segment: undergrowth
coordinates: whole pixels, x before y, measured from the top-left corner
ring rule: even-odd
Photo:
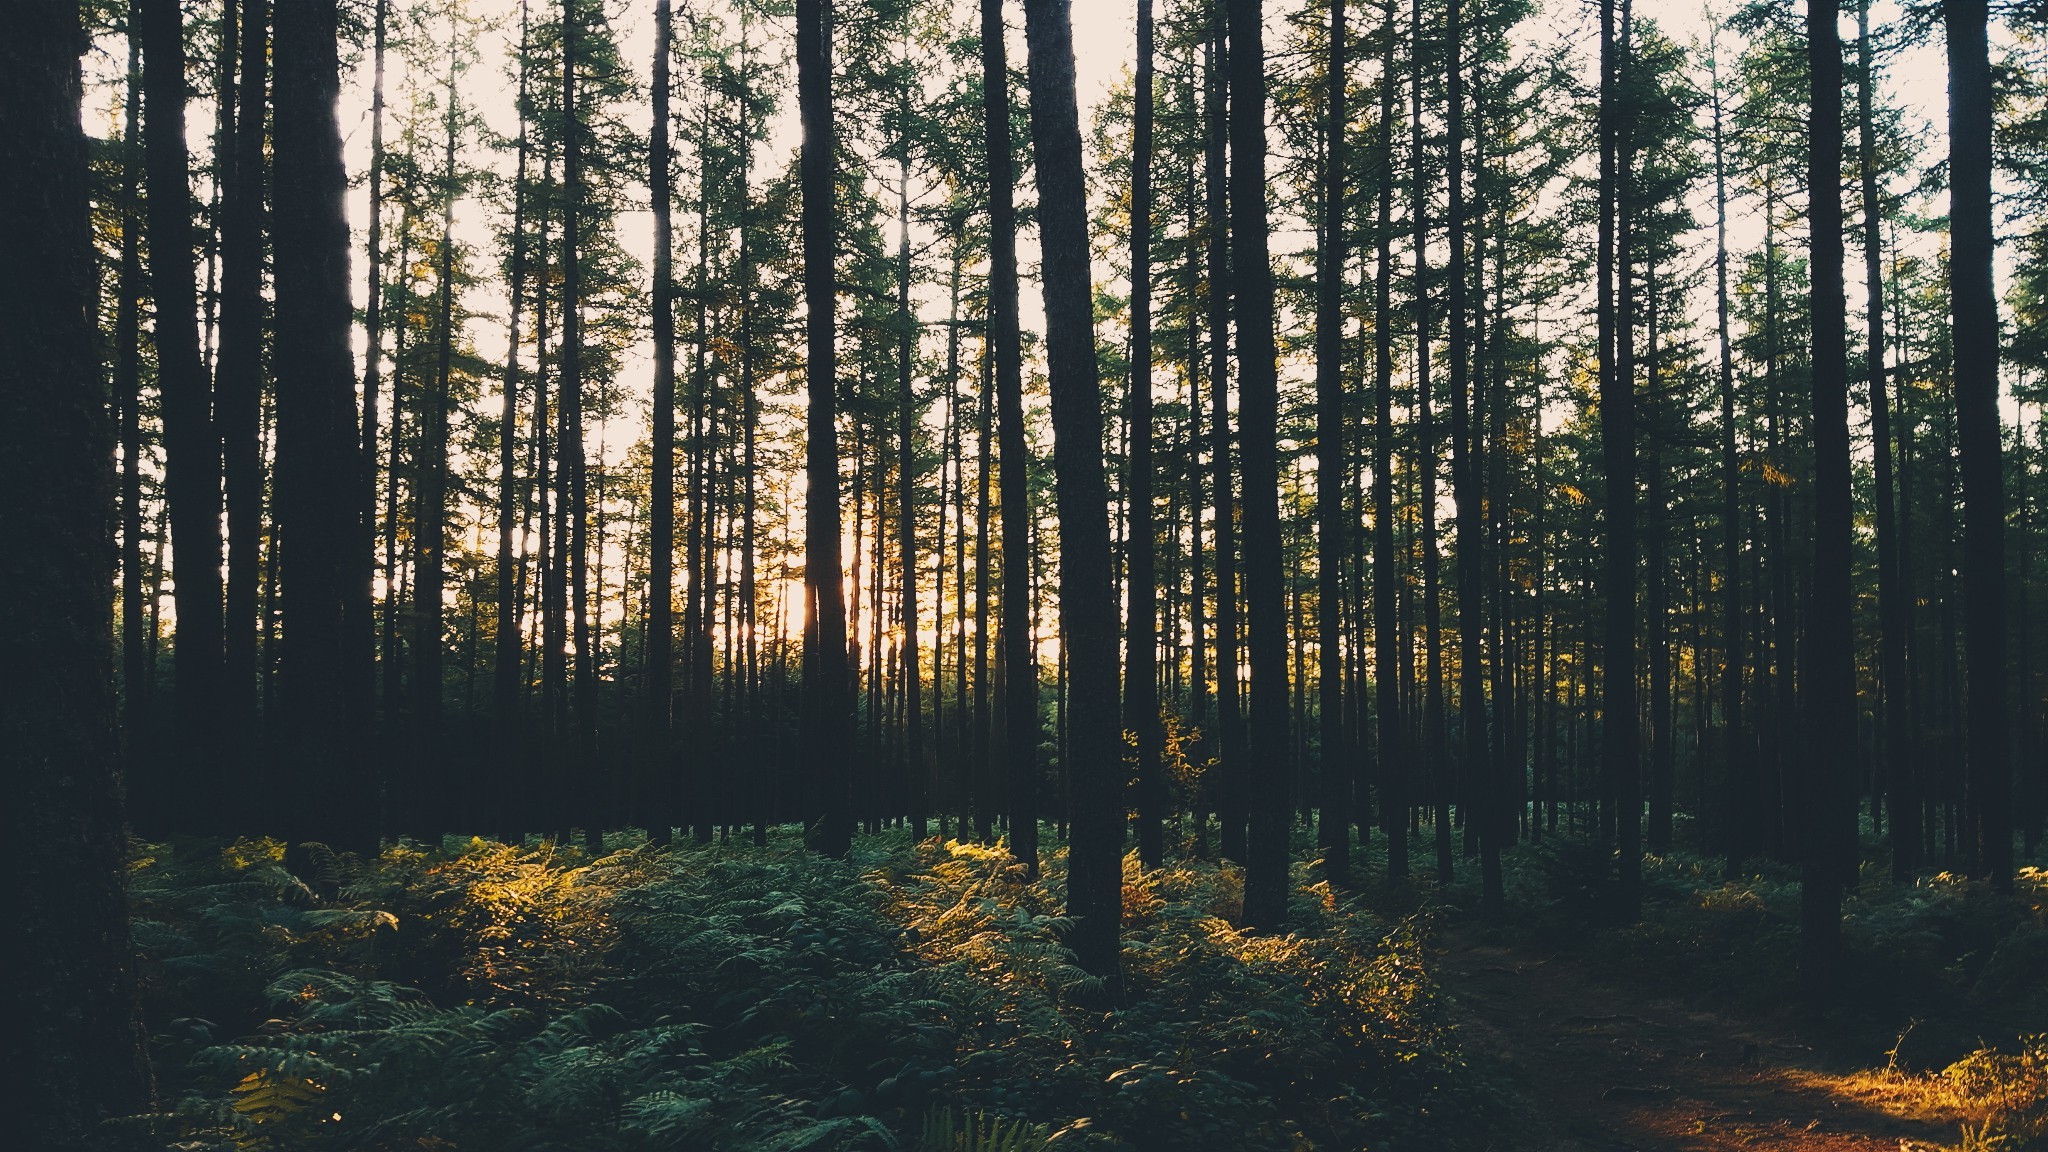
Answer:
[[[1845,971],[1815,1039],[1829,1041],[1831,1061],[1854,1067],[1882,1067],[1900,1086],[1977,1119],[1957,1146],[1967,1152],[2018,1152],[2048,1148],[2048,869],[2023,866],[2009,895],[1946,871],[1901,884],[1868,861],[1843,905]],[[1552,837],[1503,856],[1506,918],[1495,927],[1580,952],[1630,980],[1662,986],[1672,993],[1762,1017],[1801,1009],[1794,957],[1799,953],[1800,891],[1796,866],[1763,862],[1739,880],[1725,880],[1723,860],[1679,852],[1644,859],[1642,920],[1630,925],[1612,920],[1612,851],[1584,838]],[[1480,895],[1470,868],[1442,895],[1449,910],[1477,909]]]
[[[783,834],[766,850],[651,846],[635,835],[610,836],[598,854],[545,842],[398,844],[371,861],[283,845],[265,840],[157,845],[137,854],[130,877],[162,1111],[127,1122],[141,1141],[184,1149],[884,1149],[896,1152],[1032,1152],[1037,1149],[1285,1149],[1443,1146],[1454,1141],[1460,1065],[1423,958],[1420,921],[1385,922],[1342,899],[1307,866],[1298,864],[1290,934],[1258,937],[1233,930],[1242,876],[1233,866],[1193,862],[1148,872],[1127,861],[1125,992],[1114,1005],[1063,947],[1061,852],[1030,882],[1002,849],[939,840],[913,844],[899,834],[863,839],[850,862],[820,861]]]

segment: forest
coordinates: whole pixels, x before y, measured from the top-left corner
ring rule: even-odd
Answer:
[[[2048,1145],[2048,6],[2027,0],[10,0],[0,15],[0,753],[6,768],[10,1146],[39,1150],[734,1150],[936,1152],[1431,1149],[2023,1152]]]

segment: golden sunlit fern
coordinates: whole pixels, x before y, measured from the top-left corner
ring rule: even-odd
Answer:
[[[1051,1147],[1052,1126],[992,1115],[970,1108],[956,1114],[951,1106],[929,1110],[924,1117],[916,1152],[1040,1152]]]

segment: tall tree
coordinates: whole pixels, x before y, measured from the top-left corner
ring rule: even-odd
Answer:
[[[808,786],[804,810],[807,844],[822,854],[843,858],[851,848],[851,777],[845,768],[851,744],[851,714],[847,688],[847,621],[841,570],[835,307],[835,135],[832,107],[831,0],[797,0],[798,110],[802,126],[800,169],[804,293],[807,337],[807,381],[805,566],[806,610],[803,668],[802,761]]]
[[[1068,684],[1068,738],[1062,764],[1071,788],[1068,911],[1077,920],[1072,939],[1078,964],[1115,990],[1118,983],[1122,877],[1123,777],[1117,683],[1117,611],[1113,588],[1102,433],[1103,407],[1096,354],[1086,202],[1069,0],[1026,0],[1026,27],[1031,129],[1037,177],[1044,269],[1047,359],[1054,431],[1054,463],[1060,536],[1060,620]]]
[[[1883,787],[1887,796],[1893,879],[1909,880],[1915,871],[1920,832],[1919,803],[1914,784],[1916,765],[1910,747],[1907,712],[1905,595],[1899,554],[1886,336],[1887,332],[1881,235],[1884,209],[1880,191],[1875,112],[1876,63],[1869,17],[1870,0],[1858,0],[1857,83],[1858,150],[1866,298],[1866,365],[1871,425],[1876,546],[1878,555],[1879,681],[1881,691]]]
[[[1266,197],[1266,90],[1262,0],[1230,0],[1228,9],[1231,46],[1229,81],[1231,247],[1238,357],[1249,689],[1248,768],[1278,774],[1289,761],[1286,593],[1279,512],[1278,463],[1278,394],[1275,306]],[[1259,782],[1250,816],[1246,864],[1245,922],[1258,930],[1278,931],[1287,919],[1289,790],[1284,776]]]
[[[521,698],[521,678],[524,650],[520,630],[520,584],[525,565],[515,553],[515,531],[520,522],[517,466],[519,454],[518,430],[521,329],[527,271],[526,217],[528,176],[530,96],[525,63],[529,50],[529,17],[526,0],[521,0],[517,108],[518,121],[508,286],[508,325],[506,363],[502,383],[499,450],[496,635],[494,659],[494,700],[503,750],[509,762],[517,757],[519,746],[516,729]],[[656,197],[657,213],[665,201]]]
[[[187,797],[196,826],[212,822],[222,799],[218,742],[223,665],[221,446],[212,415],[213,399],[200,351],[185,121],[186,88],[183,16],[178,0],[142,0],[139,9],[143,39],[148,232],[168,501],[172,539],[177,630],[174,669],[177,716],[175,761],[185,776],[178,794]]]
[[[584,438],[583,215],[584,185],[583,138],[586,126],[577,100],[583,15],[578,0],[561,0],[561,82],[562,150],[561,340],[559,362],[560,475],[566,523],[562,541],[569,577],[569,627],[572,651],[573,717],[577,755],[589,757],[596,738],[596,679],[589,610],[588,479]]]
[[[1807,710],[1806,803],[1808,818],[1802,861],[1802,978],[1810,997],[1828,996],[1839,970],[1841,893],[1856,866],[1854,775],[1858,742],[1851,575],[1853,515],[1846,368],[1842,172],[1842,69],[1838,0],[1807,0],[1807,25],[1811,96],[1809,180],[1812,431],[1814,447],[1814,546],[1800,684]]]
[[[1009,791],[1010,849],[1034,878],[1038,869],[1038,770],[1036,761],[1039,733],[1037,672],[1032,643],[1028,451],[1023,424],[1013,152],[1009,79],[1002,0],[980,0],[980,47],[989,189],[990,255],[988,321],[995,390],[1001,531],[1001,615],[998,638],[1002,692],[1003,774]]]
[[[1993,276],[1994,240],[1991,192],[1993,101],[1986,0],[1944,0],[1949,81],[1950,199],[1950,300],[1953,335],[1957,446],[1963,490],[1966,701],[1966,748],[1970,822],[1978,871],[2002,891],[2011,886],[2013,865],[2005,647],[2010,624],[2005,611],[2005,499],[1998,394],[1998,324]]]
[[[284,629],[281,700],[287,744],[297,757],[291,777],[303,791],[292,807],[309,825],[294,835],[316,834],[341,847],[372,848],[376,845],[375,780],[368,775],[361,737],[369,718],[368,613],[369,553],[358,545],[359,490],[333,481],[360,466],[349,286],[349,236],[345,205],[347,180],[336,108],[340,89],[336,0],[293,0],[277,8],[274,160],[277,340],[294,353],[278,364],[276,470],[280,589]]]
[[[1165,791],[1161,768],[1163,733],[1158,695],[1157,568],[1155,552],[1152,366],[1153,352],[1151,271],[1155,81],[1153,0],[1138,0],[1130,240],[1130,376],[1128,388],[1129,442],[1127,492],[1129,515],[1126,567],[1126,633],[1124,683],[1125,728],[1136,736],[1139,855],[1148,868],[1163,863],[1163,814]]]
[[[0,151],[0,211],[7,223],[0,231],[0,399],[9,415],[0,425],[0,528],[10,545],[0,572],[0,759],[8,778],[5,915],[21,943],[6,999],[15,1032],[0,1070],[23,1095],[10,1126],[27,1146],[69,1152],[99,1145],[99,1121],[141,1110],[151,1088],[123,884],[126,848],[113,687],[111,589],[114,578],[114,442],[97,355],[86,141],[81,126],[80,50],[87,44],[76,2],[36,0],[12,7],[0,60]]]
[[[1388,880],[1404,884],[1409,876],[1408,791],[1411,764],[1405,757],[1400,737],[1408,730],[1400,699],[1399,616],[1400,573],[1394,557],[1394,517],[1392,407],[1393,351],[1392,302],[1395,86],[1394,0],[1388,0],[1380,78],[1379,173],[1374,312],[1373,549],[1372,553],[1374,662],[1378,780],[1381,791],[1381,826],[1387,837]]]
[[[1342,636],[1343,566],[1346,550],[1344,497],[1351,486],[1344,442],[1343,329],[1342,292],[1347,253],[1345,199],[1348,66],[1344,0],[1330,0],[1320,242],[1316,320],[1317,458],[1316,509],[1318,558],[1319,729],[1321,754],[1320,839],[1329,872],[1341,878],[1349,868],[1352,766],[1345,738],[1343,693],[1344,663]]]
[[[1639,759],[1636,678],[1636,510],[1634,383],[1621,348],[1630,341],[1620,324],[1615,296],[1617,280],[1627,276],[1626,252],[1617,254],[1617,227],[1625,212],[1620,199],[1628,178],[1619,150],[1624,42],[1617,38],[1615,0],[1601,0],[1600,33],[1599,132],[1600,142],[1600,198],[1597,246],[1597,304],[1600,386],[1601,454],[1605,499],[1604,580],[1605,618],[1602,687],[1602,765],[1614,802],[1620,839],[1618,909],[1625,918],[1633,920],[1639,908],[1640,857],[1630,833],[1639,826]]]
[[[1718,21],[1710,26],[1709,60],[1716,219],[1715,277],[1719,364],[1722,544],[1724,573],[1722,703],[1723,724],[1722,757],[1726,769],[1723,837],[1726,879],[1739,879],[1746,864],[1759,848],[1754,833],[1757,826],[1756,764],[1747,746],[1743,719],[1745,654],[1742,562],[1741,473],[1737,439],[1734,352],[1730,331],[1727,168],[1723,92],[1719,70]]]
[[[216,373],[215,421],[222,443],[225,512],[228,527],[223,654],[222,719],[227,726],[230,770],[239,776],[245,769],[256,722],[257,676],[257,609],[263,510],[261,434],[263,303],[262,299],[265,82],[268,48],[266,0],[242,0],[238,13],[230,0],[222,23],[240,42],[240,82],[238,90],[223,82],[222,103],[233,93],[240,101],[232,121],[232,147],[222,150],[220,226],[220,315]],[[236,778],[232,794],[239,795],[254,782]]]
[[[414,443],[415,509],[413,730],[409,744],[418,760],[414,776],[423,789],[422,804],[429,831],[447,828],[451,799],[442,744],[442,716],[446,638],[444,592],[446,587],[451,388],[456,329],[454,216],[458,185],[456,149],[460,105],[457,87],[461,33],[453,7],[448,12],[447,70],[442,100],[443,164],[439,182],[441,229],[436,246],[437,297],[433,370]]]
[[[673,595],[675,516],[675,331],[672,235],[672,168],[670,126],[672,10],[670,0],[656,0],[649,171],[654,235],[652,310],[654,357],[650,445],[651,467],[648,556],[649,574],[643,687],[646,727],[644,747],[646,779],[657,797],[666,795],[660,782],[666,771],[672,723]],[[657,801],[658,829],[665,834],[672,813]]]

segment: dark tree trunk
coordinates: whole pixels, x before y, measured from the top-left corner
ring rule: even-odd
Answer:
[[[643,685],[645,720],[643,777],[653,804],[647,814],[655,825],[658,839],[665,839],[676,813],[661,799],[670,795],[666,783],[673,716],[672,696],[675,503],[675,330],[672,249],[672,168],[670,126],[672,8],[669,0],[657,0],[649,164],[654,233],[652,316],[654,355],[650,445],[651,465],[649,540],[649,577]]]
[[[1718,40],[1710,48],[1716,219],[1715,265],[1719,362],[1720,440],[1722,496],[1721,521],[1724,572],[1722,700],[1723,716],[1722,758],[1726,769],[1723,841],[1726,879],[1739,880],[1748,861],[1760,848],[1755,760],[1746,737],[1743,720],[1745,647],[1744,640],[1741,485],[1735,407],[1734,349],[1730,331],[1730,300],[1728,273],[1726,162],[1722,93],[1718,70]]]
[[[1958,443],[1964,507],[1966,714],[1969,805],[1980,872],[2002,891],[2011,886],[2013,863],[2007,696],[2005,587],[2005,500],[1998,398],[1998,326],[1993,276],[1994,240],[1991,194],[1993,101],[1985,0],[1947,0],[1944,6],[1950,79],[1951,292]]]
[[[1345,181],[1348,71],[1344,0],[1330,0],[1321,234],[1316,315],[1318,618],[1321,808],[1319,830],[1327,871],[1340,879],[1348,873],[1354,765],[1344,736],[1344,646],[1342,641],[1343,559],[1346,553],[1345,495],[1350,486],[1343,432],[1344,413],[1342,288],[1346,258]]]
[[[1454,868],[1451,841],[1449,765],[1446,744],[1441,645],[1440,561],[1437,524],[1437,479],[1436,438],[1431,392],[1429,267],[1427,258],[1429,202],[1423,112],[1425,91],[1423,6],[1421,0],[1413,0],[1411,7],[1411,173],[1414,262],[1414,326],[1417,421],[1416,466],[1420,476],[1420,502],[1425,679],[1421,714],[1424,757],[1433,794],[1434,840],[1439,884],[1451,883]]]
[[[916,491],[919,476],[914,435],[918,417],[913,372],[916,320],[911,306],[912,266],[910,239],[908,140],[900,143],[898,203],[900,232],[899,237],[896,313],[897,393],[897,470],[900,621],[903,631],[900,665],[904,703],[903,721],[906,804],[915,839],[922,841],[927,833],[927,787],[929,776],[924,754],[922,666],[918,633]]]
[[[1117,610],[1113,586],[1102,434],[1103,409],[1095,346],[1085,182],[1075,82],[1070,0],[1026,0],[1031,130],[1036,166],[1044,265],[1043,272],[1060,540],[1059,598],[1064,664],[1067,670],[1068,737],[1061,763],[1071,787],[1071,825],[1067,906],[1076,923],[1071,939],[1079,965],[1105,982],[1113,998],[1119,982],[1123,811],[1123,777],[1117,679]]]
[[[1875,63],[1869,20],[1869,0],[1858,0],[1858,142],[1863,224],[1863,251],[1867,302],[1866,351],[1874,471],[1876,548],[1878,554],[1879,650],[1882,721],[1882,783],[1888,802],[1893,879],[1909,881],[1916,871],[1920,832],[1915,761],[1909,751],[1905,648],[1907,639],[1904,606],[1908,594],[1899,552],[1888,378],[1881,234],[1883,207],[1880,195],[1874,111]]]
[[[1495,795],[1488,768],[1487,743],[1488,724],[1482,649],[1485,606],[1483,548],[1484,520],[1473,391],[1475,379],[1469,320],[1469,275],[1465,183],[1466,96],[1462,52],[1465,33],[1462,0],[1448,0],[1445,69],[1448,83],[1447,202],[1449,373],[1453,497],[1457,518],[1460,749],[1457,761],[1468,829],[1474,830],[1485,857],[1482,862],[1483,902],[1496,912],[1501,904],[1497,835],[1492,829]]]
[[[1205,61],[1206,177],[1209,349],[1209,372],[1211,388],[1211,460],[1215,526],[1216,592],[1217,759],[1210,771],[1213,801],[1220,823],[1220,853],[1226,858],[1243,861],[1246,793],[1239,650],[1237,513],[1228,399],[1229,387],[1231,290],[1228,206],[1228,40],[1222,13],[1214,13],[1211,46]]]
[[[572,677],[576,759],[587,763],[593,753],[596,736],[595,668],[589,612],[588,517],[587,474],[584,446],[581,289],[582,138],[584,127],[577,99],[580,23],[577,0],[562,0],[563,221],[562,226],[562,319],[560,365],[561,477],[566,506],[562,511],[569,584],[569,624],[573,661]]]
[[[41,0],[13,6],[0,60],[0,151],[9,161],[0,171],[0,303],[9,321],[0,328],[0,389],[9,417],[0,423],[0,527],[10,551],[0,595],[0,668],[6,669],[0,697],[0,758],[9,779],[6,920],[20,942],[7,998],[12,1035],[1,1071],[20,1098],[8,1127],[29,1147],[66,1151],[98,1145],[100,1120],[143,1110],[151,1090],[123,885],[127,851],[115,709],[110,589],[114,580],[114,440],[96,348],[94,260],[89,229],[87,148],[81,128],[80,54],[88,45],[76,4]]]
[[[122,683],[125,711],[122,715],[128,786],[134,792],[152,744],[151,707],[155,684],[153,614],[146,612],[142,503],[141,446],[140,302],[143,290],[139,209],[141,189],[141,41],[136,21],[131,17],[127,34],[128,54],[122,159],[122,191],[115,338],[115,403],[119,411],[120,481]]]
[[[1619,145],[1622,110],[1621,78],[1626,36],[1615,38],[1615,0],[1602,0],[1600,38],[1600,166],[1601,200],[1597,260],[1600,379],[1601,458],[1605,484],[1604,594],[1605,616],[1602,692],[1602,762],[1615,813],[1619,872],[1617,912],[1630,922],[1639,914],[1640,891],[1638,716],[1636,674],[1636,459],[1633,374],[1625,315],[1630,301],[1614,299],[1619,280],[1624,298],[1630,269],[1625,240],[1617,242],[1630,206],[1625,195],[1630,167]]]
[[[216,375],[215,421],[222,440],[225,508],[228,532],[222,706],[234,815],[246,815],[260,786],[249,776],[257,721],[257,610],[263,523],[263,484],[261,442],[263,302],[262,298],[265,76],[268,52],[266,0],[241,0],[237,34],[240,43],[241,73],[231,150],[223,150],[221,221],[221,303]],[[231,0],[223,22],[233,19]]]
[[[1239,779],[1250,786],[1252,766],[1268,774],[1282,774],[1289,752],[1287,629],[1278,485],[1277,376],[1274,290],[1268,247],[1264,54],[1261,0],[1229,0],[1229,29],[1232,49],[1229,78],[1231,244],[1238,360],[1249,685],[1248,758]],[[1285,774],[1257,781],[1252,793],[1246,860],[1245,924],[1257,929],[1276,932],[1286,920],[1290,788]]]
[[[1807,0],[1812,103],[1808,173],[1812,339],[1812,433],[1814,445],[1813,563],[1802,655],[1801,688],[1807,706],[1804,807],[1808,819],[1802,854],[1802,981],[1810,998],[1830,998],[1840,967],[1840,902],[1845,881],[1854,877],[1856,851],[1854,788],[1858,744],[1852,588],[1852,488],[1845,353],[1844,256],[1841,187],[1842,150],[1841,62],[1837,0]]]
[[[1002,612],[998,642],[1001,665],[1003,754],[1001,772],[1009,790],[1010,848],[1034,878],[1038,870],[1038,770],[1036,759],[1039,734],[1037,675],[1032,641],[1030,520],[1027,481],[1029,454],[1023,427],[1020,338],[1017,293],[1016,220],[1009,78],[1001,0],[981,0],[980,17],[985,139],[989,174],[990,251],[989,326],[994,372],[1000,477],[998,498],[1002,512]]]
[[[1408,785],[1412,768],[1400,741],[1408,729],[1400,698],[1400,632],[1398,598],[1402,577],[1395,559],[1393,530],[1392,421],[1393,334],[1392,273],[1395,91],[1393,81],[1395,8],[1389,0],[1386,17],[1388,30],[1382,63],[1379,139],[1380,165],[1374,319],[1374,480],[1373,591],[1374,667],[1378,772],[1381,795],[1380,824],[1387,837],[1388,880],[1404,884],[1409,876]]]
[[[177,0],[142,0],[139,6],[144,51],[145,155],[149,192],[147,208],[159,386],[165,453],[165,483],[172,535],[177,639],[173,651],[177,717],[174,743],[180,799],[169,802],[165,817],[182,812],[188,829],[217,825],[225,797],[219,750],[223,656],[221,449],[198,338],[185,120],[186,89],[183,18]]]
[[[443,92],[444,168],[441,175],[442,225],[437,261],[438,295],[434,378],[423,408],[413,459],[416,478],[414,632],[415,673],[411,751],[415,758],[414,782],[421,793],[416,804],[420,830],[433,837],[449,829],[455,797],[442,742],[442,714],[446,641],[443,597],[446,567],[450,389],[455,336],[453,230],[456,189],[455,149],[459,109],[456,90],[455,30],[451,19],[447,82]]]
[[[834,134],[831,85],[831,0],[799,0],[797,8],[798,95],[803,137],[800,159],[804,293],[807,315],[807,475],[805,559],[806,610],[803,669],[802,756],[807,784],[803,812],[808,846],[824,855],[844,857],[852,845],[851,778],[846,766],[852,750],[847,684],[847,618],[841,574],[840,517],[836,421]]]
[[[355,371],[350,343],[349,238],[344,203],[347,182],[335,109],[339,90],[335,0],[293,1],[277,10],[275,171],[276,327],[278,343],[294,352],[278,364],[276,474],[283,643],[280,702],[296,768],[288,775],[304,790],[290,810],[308,815],[305,830],[341,847],[375,849],[375,783],[362,757],[370,696],[366,604],[355,597],[369,585],[369,554],[359,546],[357,490],[333,482],[360,466],[354,401]]]
[[[517,466],[520,326],[525,289],[527,251],[525,238],[529,100],[525,62],[530,47],[526,5],[521,3],[517,112],[519,125],[516,155],[508,301],[509,309],[506,365],[503,375],[499,467],[496,623],[494,661],[494,701],[504,765],[515,763],[521,748],[517,730],[522,692],[520,682],[524,646],[521,642],[519,586],[523,565],[515,556],[515,530],[519,524]]]
[[[1137,837],[1140,860],[1150,868],[1163,863],[1163,824],[1165,793],[1161,764],[1163,739],[1157,680],[1157,570],[1155,553],[1152,366],[1153,362],[1151,281],[1152,157],[1154,146],[1154,33],[1152,0],[1138,0],[1131,217],[1131,344],[1128,418],[1130,431],[1127,482],[1129,517],[1127,553],[1126,655],[1124,673],[1124,728],[1135,734],[1137,761]]]

